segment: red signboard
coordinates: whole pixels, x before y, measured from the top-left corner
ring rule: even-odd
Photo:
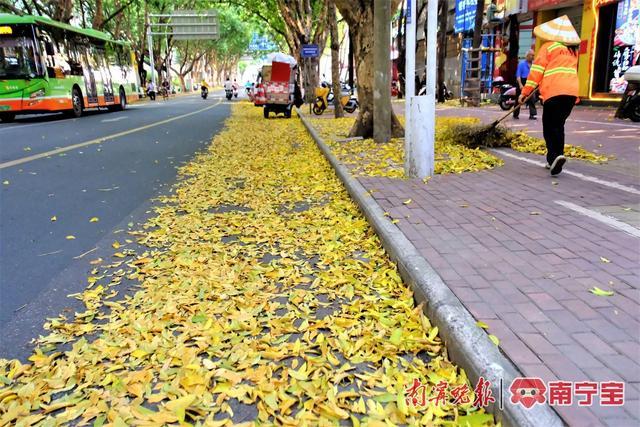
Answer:
[[[529,11],[534,11],[548,9],[555,9],[561,7],[567,3],[575,4],[575,0],[528,0],[528,7]]]

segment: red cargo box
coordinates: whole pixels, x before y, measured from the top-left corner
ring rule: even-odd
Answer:
[[[271,82],[289,82],[291,79],[291,68],[290,64],[281,62],[272,62],[271,75]]]

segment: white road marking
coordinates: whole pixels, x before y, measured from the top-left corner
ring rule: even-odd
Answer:
[[[599,129],[601,130],[579,130],[571,131],[571,133],[578,134],[592,134],[603,133],[607,131],[603,130]]]
[[[604,180],[599,178],[583,174],[575,171],[566,170],[561,173],[570,175],[582,180],[599,184],[611,188],[627,192],[636,195],[640,195],[640,189],[624,185],[616,182]],[[512,153],[502,150],[490,149],[492,152],[512,158],[541,167],[545,166],[544,162],[516,155]]]
[[[5,162],[0,164],[0,169],[14,166],[35,160],[51,156],[94,144],[101,144],[113,139],[144,130],[197,114],[215,107],[221,103],[216,101],[216,103],[201,109],[152,123],[113,134],[104,136],[80,143],[67,146],[41,153]]]
[[[586,216],[601,222],[611,227],[616,228],[634,237],[640,238],[640,229],[634,227],[628,224],[609,216],[605,215],[593,210],[588,209],[570,202],[560,200],[556,200],[555,203]]]
[[[4,126],[0,127],[0,132],[3,131],[10,130],[16,128],[21,129],[34,126],[41,126],[51,124],[55,124],[65,122],[71,120],[76,120],[76,118],[70,118],[66,119],[58,119],[46,122],[39,123],[23,124],[25,125],[19,124],[15,124],[8,126]]]
[[[585,123],[594,124],[600,126],[604,125],[607,126],[615,126],[620,127],[631,128],[631,129],[635,126],[635,131],[640,131],[640,126],[630,125],[629,123],[615,123],[604,121],[598,122],[600,121],[594,121],[578,119],[569,119],[568,122],[572,122]]]
[[[129,116],[122,116],[118,117],[110,119],[104,119],[100,121],[104,123],[110,122],[114,122],[129,118],[127,117]]]
[[[595,121],[589,120],[577,119],[569,118],[566,122],[572,122],[594,124],[600,126],[604,125],[607,126],[611,126],[631,128],[636,132],[640,131],[640,126],[633,124],[629,122],[622,122],[622,120],[618,119],[622,123],[617,123],[606,121],[604,121],[609,119],[603,119],[603,121]],[[500,110],[494,109],[489,109],[483,110],[481,109],[476,111],[478,111],[482,114],[487,114],[500,113]],[[453,109],[465,111],[465,107],[452,106],[454,107],[440,108],[445,109]]]
[[[611,136],[608,136],[609,139],[630,139],[637,140],[638,138],[638,136],[628,135],[615,135]]]

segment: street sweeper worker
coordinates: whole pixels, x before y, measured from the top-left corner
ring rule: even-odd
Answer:
[[[547,167],[552,175],[558,175],[567,161],[564,155],[565,123],[578,99],[578,79],[577,72],[578,56],[577,47],[580,43],[580,38],[566,15],[534,27],[534,33],[537,37],[546,41],[541,47],[534,60],[528,77],[519,99],[520,104],[537,88],[543,101],[543,133],[547,150]]]

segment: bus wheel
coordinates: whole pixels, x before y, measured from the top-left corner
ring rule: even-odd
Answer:
[[[82,116],[83,110],[83,105],[82,94],[78,88],[74,88],[72,91],[72,110],[70,111],[70,115],[77,118]]]
[[[117,106],[117,110],[122,111],[126,109],[127,103],[126,96],[125,92],[123,88],[120,88],[119,95],[119,105]]]
[[[0,121],[3,122],[7,123],[12,122],[15,120],[16,114],[14,113],[0,113]]]

